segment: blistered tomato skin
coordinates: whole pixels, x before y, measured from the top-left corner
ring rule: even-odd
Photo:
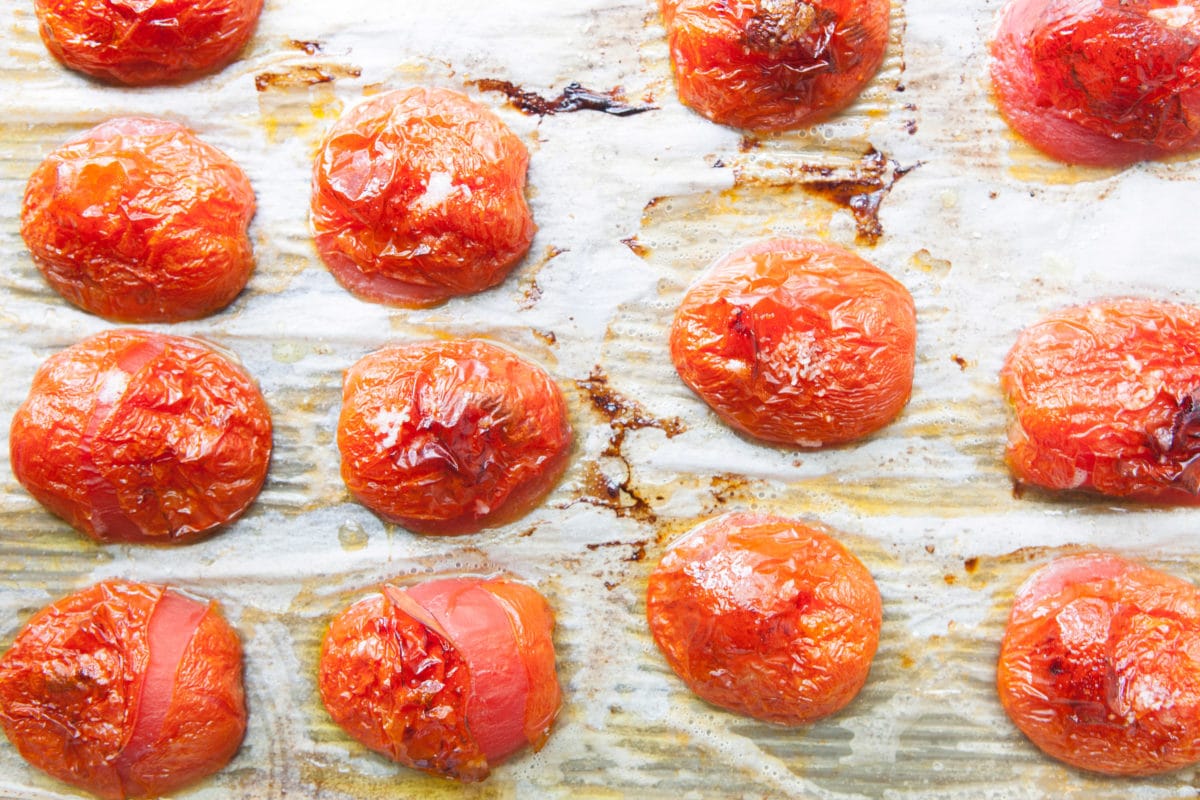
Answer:
[[[552,638],[554,616],[541,594],[515,581],[458,578],[429,581],[406,589],[387,585],[377,594],[351,605],[331,623],[320,652],[319,685],[323,701],[334,721],[360,743],[406,766],[465,782],[484,780],[494,766],[529,744],[538,749],[546,740],[561,703]]]
[[[880,67],[887,45],[891,6],[888,0],[738,0],[729,3],[707,0],[660,0],[680,101],[716,123],[763,132],[797,128],[824,120],[853,102]]]
[[[652,635],[671,667],[698,696],[717,706],[758,719],[793,726],[817,720],[846,707],[865,683],[878,642],[882,616],[881,597],[869,572],[850,552],[829,536],[794,520],[758,514],[732,513],[702,523],[671,545],[650,577],[647,595],[647,615]]]
[[[403,307],[429,307],[456,296],[475,293],[499,284],[528,251],[536,230],[524,194],[529,155],[523,143],[489,110],[459,93],[439,88],[418,87],[387,93],[354,107],[331,130],[317,155],[312,184],[311,219],[318,251],[336,279],[359,299]]]
[[[42,38],[49,51],[67,67],[106,82],[130,85],[170,84],[190,80],[222,68],[236,57],[251,37],[264,0],[152,0],[134,3],[117,0],[34,0]]]
[[[39,502],[83,533],[100,542],[174,543],[198,538],[237,518],[255,499],[265,479],[270,459],[272,430],[268,408],[252,379],[232,361],[198,340],[133,330],[114,330],[95,335],[51,357],[37,370],[30,393],[13,418],[10,434],[10,459],[17,479]]]
[[[1007,357],[1001,372],[1001,386],[1014,412],[1008,435],[1007,461],[1017,481],[1052,490],[1079,490],[1144,502],[1179,504],[1200,503],[1200,346],[1200,307],[1137,298],[1117,298],[1060,310],[1022,332]]]
[[[182,321],[204,317],[228,305],[243,290],[255,265],[248,229],[255,212],[255,196],[247,178],[236,162],[177,123],[147,118],[115,118],[95,127],[57,148],[35,170],[27,183],[21,215],[21,233],[39,269],[53,288],[72,304],[111,321],[145,323]]]
[[[222,769],[237,751],[246,729],[240,641],[213,602],[202,602],[162,586],[108,580],[67,597],[35,614],[0,660],[0,721],[10,741],[32,765],[58,779],[107,799],[156,796],[174,791]]]
[[[1114,775],[1148,775],[1177,769],[1200,761],[1200,593],[1192,584],[1110,554],[1095,553],[1058,559],[1032,575],[1017,592],[1002,644],[997,677],[999,696],[1008,716],[1031,741],[1048,755],[1079,768]]]
[[[671,357],[680,376],[725,422],[739,431],[761,440],[790,446],[816,447],[853,441],[880,429],[898,415],[909,399],[913,380],[916,335],[915,306],[909,292],[893,278],[847,250],[820,242],[790,239],[769,239],[744,247],[721,258],[689,288],[675,316],[670,335]]]
[[[1012,0],[1002,13],[992,45],[992,79],[1001,112],[1015,130],[1037,148],[1060,160],[1077,164],[1113,167],[1200,149],[1200,12],[1198,0]]]
[[[380,516],[421,534],[465,534],[507,523],[527,513],[551,489],[567,465],[572,436],[561,391],[543,370],[502,348],[474,339],[389,346],[363,358],[346,371],[337,439],[342,459],[342,477],[354,497]]]

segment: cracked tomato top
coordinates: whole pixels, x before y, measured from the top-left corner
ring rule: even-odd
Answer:
[[[269,411],[255,383],[239,366],[198,340],[133,330],[114,330],[95,335],[51,357],[36,372],[30,392],[12,420],[9,451],[15,476],[38,501],[82,532],[101,542],[172,542],[195,538],[237,518],[256,497],[266,477],[272,443]]]
[[[1192,584],[1104,552],[1061,558],[1033,574],[1017,592],[1001,648],[996,682],[1003,707],[1018,728],[1048,755],[1079,768],[1117,775],[1145,775],[1176,769],[1200,761],[1200,593]]]
[[[354,107],[332,127],[318,154],[313,173],[311,211],[317,249],[336,279],[360,299],[406,307],[435,305],[451,297],[478,292],[500,283],[528,251],[536,229],[524,196],[528,155],[524,144],[487,108],[456,92],[438,88],[417,87],[383,94]]]
[[[913,380],[916,331],[914,302],[906,289],[889,275],[843,248],[814,241],[772,238],[744,247],[720,259],[689,288],[676,314],[670,336],[671,357],[681,378],[727,423],[750,436],[779,444],[813,447],[846,442],[865,436],[890,422],[907,403]]]
[[[1001,384],[1015,415],[1008,432],[1007,460],[1017,480],[1053,490],[1077,489],[1143,501],[1194,504],[1200,499],[1200,325],[1200,307],[1135,298],[1117,298],[1060,310],[1022,332],[1008,355],[1001,372]]]
[[[21,215],[21,233],[40,271],[55,290],[74,305],[106,319],[125,322],[175,322],[203,317],[228,305],[242,291],[255,265],[248,230],[255,208],[255,196],[247,178],[236,162],[177,123],[147,118],[115,118],[92,128],[54,150],[35,170],[27,183]]]
[[[720,0],[660,0],[680,101],[717,123],[754,130],[767,131],[796,128],[825,119],[851,103],[879,68],[887,46],[891,3],[887,0]]]

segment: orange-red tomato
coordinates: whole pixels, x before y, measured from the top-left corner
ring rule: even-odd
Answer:
[[[246,728],[241,647],[237,635],[222,617],[215,602],[200,601],[163,586],[109,580],[69,596],[40,611],[28,622],[0,662],[0,720],[8,737],[27,761],[54,777],[106,798],[157,796],[171,792],[223,768],[237,750]]]
[[[1001,384],[1015,415],[1008,434],[1007,462],[1019,481],[1055,490],[1083,490],[1143,501],[1192,504],[1200,501],[1200,343],[1200,311],[1199,307],[1135,298],[1117,298],[1061,310],[1022,332],[1006,359],[1001,374]]]
[[[457,92],[436,88],[417,87],[384,94],[354,107],[334,126],[322,145],[314,167],[311,211],[317,249],[336,279],[360,299],[405,307],[431,306],[455,296],[478,292],[500,283],[527,252],[536,229],[524,197],[528,153],[522,142],[489,110]]]
[[[1104,552],[1061,558],[1033,574],[1017,592],[1001,649],[996,683],[1003,706],[1017,727],[1048,755],[1079,768],[1117,775],[1144,775],[1168,771],[1200,761],[1200,592],[1190,583]]]
[[[787,725],[799,725],[832,714],[851,702],[865,683],[878,642],[882,615],[880,594],[868,570],[833,538],[798,521],[766,515],[734,513],[708,520],[673,542],[649,579],[646,611],[652,635],[671,667],[698,696],[715,705],[759,719]]]
[[[543,370],[500,347],[475,339],[390,346],[364,357],[346,372],[337,436],[344,480],[354,497],[383,518],[421,533],[446,534],[471,532],[508,522],[525,514],[550,490],[565,468],[571,444],[571,432],[561,391]]]
[[[1054,157],[1067,162],[1102,166],[1118,166],[1200,148],[1200,7],[1200,0],[1014,0],[1004,9],[992,47],[992,78],[1001,112],[1013,128],[1035,146]]]
[[[753,437],[780,444],[813,447],[852,441],[882,428],[902,410],[910,395],[914,371],[916,330],[914,302],[907,290],[890,276],[847,250],[815,241],[771,238],[737,250],[720,259],[689,288],[676,314],[670,336],[671,355],[679,375],[727,424]]]
[[[11,421],[10,454],[14,475],[37,500],[85,534],[101,542],[174,542],[195,538],[237,518],[256,497],[266,477],[271,449],[271,422],[267,406],[252,379],[235,363],[198,340],[133,330],[115,330],[95,335],[49,358],[36,373],[30,393]]]
[[[880,67],[887,45],[891,5],[889,0],[721,0],[660,0],[680,101],[717,123],[761,131],[792,129],[823,120],[852,103]]]
[[[68,67],[107,82],[137,85],[172,83],[188,80],[218,70],[234,59],[250,38],[263,5],[263,0],[141,0],[134,2],[119,0],[34,0],[42,38],[49,51]]]
[[[486,778],[490,769],[527,744],[539,748],[546,740],[561,704],[552,637],[554,616],[544,598],[530,587],[510,581],[463,578],[433,580],[404,589],[386,585],[376,594],[350,606],[332,622],[322,645],[319,675],[320,692],[331,717],[357,741],[407,766],[467,782]]]
[[[56,149],[36,168],[27,185],[21,215],[21,232],[36,264],[53,288],[72,304],[107,319],[128,322],[172,322],[203,317],[229,304],[246,285],[255,263],[247,229],[255,211],[255,197],[246,175],[230,158],[177,123],[147,118],[116,118],[96,126]]]

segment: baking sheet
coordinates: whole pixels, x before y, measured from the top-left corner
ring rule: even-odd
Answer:
[[[1127,292],[1197,303],[1196,160],[1136,166],[1120,172],[1066,168],[1043,159],[1008,133],[987,96],[985,41],[999,4],[993,0],[896,0],[890,51],[880,74],[850,111],[810,130],[758,139],[709,123],[680,106],[673,93],[663,31],[651,2],[597,0],[396,4],[375,0],[269,2],[243,59],[219,74],[183,87],[130,90],[96,85],[62,69],[44,52],[28,0],[0,0],[0,358],[0,422],[10,420],[44,357],[110,325],[66,306],[42,281],[21,242],[17,221],[24,183],[37,161],[67,137],[115,114],[155,114],[185,122],[245,167],[260,203],[252,229],[259,264],[246,292],[219,316],[157,329],[208,338],[236,351],[261,384],[277,425],[271,475],[259,501],[239,523],[210,540],[177,549],[91,545],[41,509],[16,483],[0,446],[0,648],[38,607],[104,577],[168,582],[219,600],[244,639],[250,724],[245,744],[228,768],[180,798],[299,798],[456,797],[1147,798],[1196,796],[1195,770],[1132,782],[1083,774],[1044,758],[1007,722],[991,688],[999,640],[1012,591],[1038,563],[1085,546],[1108,547],[1193,579],[1200,575],[1195,511],[1129,507],[1081,497],[1015,496],[1002,462],[1005,410],[995,375],[1017,331],[1060,305]],[[852,247],[910,287],[919,313],[918,365],[912,401],[896,423],[858,445],[813,453],[766,447],[732,434],[674,376],[665,345],[670,315],[687,285],[715,255],[765,234],[813,235]],[[540,229],[529,257],[500,288],[423,312],[398,311],[359,302],[339,288],[317,260],[306,228],[310,163],[322,134],[342,110],[368,95],[416,82],[458,88],[494,108],[531,148],[530,202]],[[327,620],[378,581],[503,570],[538,586],[555,607],[564,708],[547,747],[498,768],[485,784],[463,787],[400,768],[358,746],[328,722],[315,687],[316,652]],[[869,682],[855,703],[833,718],[793,731],[743,719],[696,701],[659,658],[643,622],[645,579],[669,539],[716,512],[751,507],[831,525],[874,573],[886,603],[882,637]],[[508,527],[457,539],[422,538],[383,523],[347,498],[333,438],[343,369],[383,343],[449,335],[491,337],[544,365],[566,391],[578,439],[567,476],[539,510]],[[573,82],[655,109],[622,117],[591,111],[531,117],[474,82],[496,78],[552,98]],[[0,798],[63,798],[79,794],[34,771],[7,744],[0,747]],[[880,203],[873,245],[871,217],[856,219],[844,204],[846,183]]]

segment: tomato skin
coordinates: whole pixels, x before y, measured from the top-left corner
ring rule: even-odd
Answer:
[[[717,2],[710,0],[660,0],[680,101],[716,123],[765,132],[796,128],[824,120],[852,103],[879,68],[887,47],[891,4],[886,0],[737,0]]]
[[[104,798],[155,796],[171,792],[223,768],[239,747],[246,727],[241,648],[237,635],[223,619],[215,603],[184,600],[200,609],[192,617],[193,630],[178,657],[172,685],[150,698],[145,689],[146,668],[157,645],[149,630],[156,610],[171,590],[161,586],[107,580],[62,599],[34,615],[0,661],[0,720],[7,735],[28,762],[52,776]],[[126,750],[142,713],[153,713],[161,722],[135,755]]]
[[[256,497],[265,480],[271,452],[271,422],[268,408],[252,379],[240,367],[198,340],[134,330],[114,330],[95,335],[51,357],[37,370],[29,395],[12,420],[9,455],[16,478],[38,501],[80,531],[98,541],[171,543],[194,539],[238,518]]]
[[[1200,13],[1200,1],[1183,0],[1177,4],[1153,0],[1012,0],[1003,12],[991,46],[993,82],[1001,113],[1015,130],[1037,148],[1058,159],[1071,163],[1113,167],[1200,149]]]
[[[62,144],[37,167],[27,183],[21,215],[21,233],[40,271],[56,292],[81,309],[113,321],[146,323],[182,321],[204,317],[228,305],[243,290],[255,265],[248,227],[255,211],[255,196],[247,178],[236,162],[177,123],[148,118],[129,117],[109,120]]]
[[[1005,711],[1021,731],[1046,754],[1079,768],[1114,775],[1147,775],[1173,770],[1200,761],[1200,592],[1190,583],[1105,552],[1060,558],[1032,575],[1017,593],[1001,647],[996,684]]]
[[[69,68],[106,82],[133,85],[178,83],[218,70],[233,60],[251,37],[264,0],[155,0],[133,3],[116,0],[34,0],[41,36],[51,54]]]
[[[746,246],[721,258],[689,288],[675,316],[670,335],[671,357],[680,376],[725,422],[737,430],[764,441],[799,447],[816,447],[847,442],[867,435],[889,423],[906,405],[913,381],[916,332],[915,307],[909,292],[893,278],[847,250],[821,242],[790,239],[769,239]]]
[[[479,340],[454,340],[391,346],[367,355],[346,371],[338,433],[343,478],[354,497],[383,518],[424,534],[459,534],[503,524],[526,514],[552,487],[566,467],[572,439],[564,400],[558,387],[543,370],[504,349]]]
[[[647,616],[654,639],[673,670],[701,698],[717,706],[759,719],[785,725],[800,725],[834,713],[850,702],[864,685],[877,647],[882,617],[881,597],[869,572],[850,552],[829,536],[794,520],[759,514],[731,513],[705,521],[672,544],[650,577],[647,594]]]
[[[332,622],[321,649],[319,684],[323,701],[335,722],[360,743],[406,766],[465,782],[486,779],[490,769],[527,743],[540,749],[559,708],[552,638],[553,616],[541,595],[529,587],[502,579],[457,578],[433,580],[405,589],[385,585],[379,594],[354,603]],[[551,682],[556,702],[554,709],[535,731],[528,728],[531,719],[545,710],[536,697],[551,688],[532,686],[534,675]],[[521,597],[519,615],[511,627],[504,619],[514,606],[501,603],[501,597]],[[487,742],[500,746],[488,752]],[[518,649],[532,644],[529,653]]]
[[[1008,435],[1007,462],[1018,481],[1054,490],[1080,490],[1145,502],[1187,504],[1200,502],[1200,441],[1195,434],[1200,421],[1200,307],[1136,298],[1117,298],[1060,310],[1022,332],[1008,355],[1001,372],[1001,386],[1015,413]]]
[[[311,211],[317,249],[338,282],[362,300],[405,307],[433,306],[451,297],[478,292],[500,283],[528,251],[536,229],[524,197],[528,153],[523,143],[487,108],[456,92],[438,88],[416,87],[383,94],[354,107],[334,125],[321,147],[314,166]]]

